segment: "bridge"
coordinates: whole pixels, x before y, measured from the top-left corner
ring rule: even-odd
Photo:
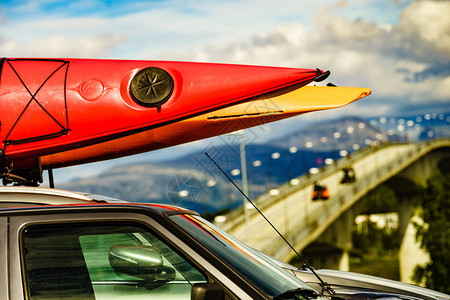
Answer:
[[[411,233],[406,234],[413,210],[412,196],[417,192],[418,187],[425,185],[427,179],[436,168],[440,168],[443,172],[448,172],[450,167],[450,139],[446,138],[411,144],[387,143],[361,150],[337,161],[333,164],[322,168],[318,174],[308,174],[277,187],[276,192],[268,192],[253,200],[255,204],[298,252],[302,251],[310,264],[316,267],[349,270],[348,251],[352,248],[351,231],[355,218],[361,211],[361,198],[383,183],[389,184],[394,190],[398,199],[399,231],[403,243],[411,240]],[[242,206],[226,215],[225,221],[217,224],[229,233],[253,247],[284,261],[289,261],[296,255],[293,251],[255,209],[246,204],[246,209]],[[402,258],[411,260],[410,246],[402,245],[400,257],[400,269],[402,281],[408,281],[411,271],[409,264],[402,263]],[[328,187],[330,196],[328,200],[312,201],[311,197],[315,181]],[[356,173],[356,181],[344,184],[340,183],[343,174],[342,169],[351,165]]]

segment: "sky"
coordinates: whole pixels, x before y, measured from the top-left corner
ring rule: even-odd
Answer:
[[[313,113],[276,123],[266,128],[266,139],[304,122],[334,118],[345,115],[356,115],[366,117],[450,112],[450,1],[374,0],[280,0],[274,1],[262,0],[155,0],[151,1],[99,0],[60,1],[56,0],[0,0],[0,57],[32,57],[99,58],[197,61],[308,68],[318,68],[332,71],[328,81],[340,86],[358,86],[372,88],[372,95],[342,109]],[[154,158],[163,157],[168,151],[155,153]],[[172,150],[182,154],[187,148],[179,147]]]

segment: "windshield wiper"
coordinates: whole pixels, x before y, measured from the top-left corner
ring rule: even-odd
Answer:
[[[273,298],[273,300],[290,299],[316,299],[319,295],[314,291],[309,289],[297,288],[299,289],[295,289],[289,290],[278,295]]]

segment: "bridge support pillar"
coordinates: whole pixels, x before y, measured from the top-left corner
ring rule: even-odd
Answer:
[[[414,216],[414,198],[417,194],[421,182],[407,180],[408,177],[400,175],[391,179],[389,183],[396,193],[398,204],[397,208],[398,210],[399,220],[398,235],[400,243],[399,256],[399,269],[400,281],[408,283],[414,283],[412,279],[415,266],[419,264],[424,264],[429,260],[428,255],[420,246],[415,237],[416,230],[412,222],[420,222],[421,220]]]
[[[414,197],[414,194],[404,194],[396,193],[398,202],[398,206],[399,224],[398,230],[399,240],[401,241],[403,238],[411,219],[414,207],[412,198]]]
[[[341,259],[339,265],[339,270],[344,271],[350,271],[350,267],[349,250],[347,249],[342,251]]]
[[[353,209],[350,209],[342,215],[329,227],[323,233],[316,241],[312,243],[301,252],[310,265],[316,268],[338,269],[344,271],[349,271],[349,252],[352,246],[352,228],[355,216]]]

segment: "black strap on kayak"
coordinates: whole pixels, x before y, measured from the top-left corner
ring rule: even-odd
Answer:
[[[6,59],[7,58],[1,58],[0,63],[0,88],[1,86],[1,81],[3,66]]]
[[[11,128],[6,136],[5,141],[5,146],[9,145],[18,144],[41,140],[60,136],[68,133],[68,115],[67,111],[66,90],[67,73],[69,62],[63,60],[41,59],[2,59],[2,67],[5,61],[6,61],[16,75],[31,97],[27,104],[24,108],[12,127]],[[13,140],[8,139],[10,135],[27,109],[33,101],[40,107],[62,130],[52,133],[23,139]],[[38,93],[53,75],[64,67],[66,67],[64,78],[64,104],[66,119],[66,127],[59,122],[36,98],[36,96]],[[62,64],[54,70],[43,82],[35,92],[34,94],[30,91],[26,84],[11,63],[15,61],[38,61],[59,62]]]

